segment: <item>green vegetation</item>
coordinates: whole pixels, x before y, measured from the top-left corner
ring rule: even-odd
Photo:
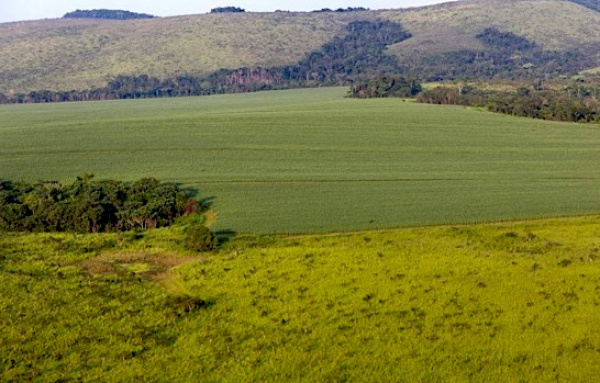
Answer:
[[[403,30],[401,24],[382,21],[373,22],[365,21],[356,21],[347,25],[345,35],[325,44],[318,50],[309,54],[294,65],[268,68],[242,68],[234,70],[223,69],[205,77],[196,77],[183,75],[163,80],[145,75],[135,76],[119,76],[110,80],[107,87],[81,91],[38,91],[5,95],[0,92],[0,103],[31,103],[150,98],[218,94],[332,85],[342,85],[375,76],[379,73],[391,73],[398,69],[397,59],[385,53],[386,46],[410,38],[410,34]]]
[[[128,76],[145,74],[162,79],[185,75],[204,76],[223,68],[229,69],[260,66],[276,66],[294,63],[343,32],[349,22],[357,20],[358,16],[354,13],[317,14],[309,13],[216,13],[191,16],[160,18],[148,20],[131,20],[125,23],[120,21],[81,19],[67,19],[0,24],[0,92],[26,92],[34,90],[82,90],[107,86],[107,80],[122,75]],[[375,13],[360,19],[377,19]]]
[[[401,12],[387,11],[380,14],[381,18],[401,22],[413,34],[413,38],[391,47],[391,51],[399,56],[403,62],[414,63],[420,62],[427,57],[455,51],[476,49],[485,52],[485,45],[475,37],[487,28],[495,28],[504,32],[510,32],[523,37],[548,51],[566,51],[578,46],[590,48],[597,43],[600,15],[597,11],[587,10],[572,2],[559,0],[473,0],[471,1],[458,1]],[[581,29],[581,25],[594,29],[594,35],[589,34]]]
[[[422,87],[420,81],[416,79],[412,79],[401,77],[384,76],[370,81],[362,81],[352,84],[348,93],[348,96],[354,98],[384,98],[391,97],[410,98],[415,96],[422,91]]]
[[[187,248],[198,252],[209,251],[213,250],[217,247],[218,243],[218,239],[206,226],[200,225],[195,225],[187,229],[185,241]]]
[[[9,181],[0,179],[0,230],[41,232],[50,231],[99,232],[142,230],[172,225],[178,217],[198,213],[205,209],[193,197],[193,192],[189,190],[182,190],[179,185],[172,183],[164,183],[152,178],[147,178],[131,183],[127,183],[111,180],[94,181],[92,175],[85,175],[69,185],[62,185],[53,181],[30,183]]]
[[[508,224],[407,229],[336,236],[282,237],[239,236],[227,244],[218,252],[193,258],[181,247],[182,229],[174,227],[145,232],[140,237],[127,234],[0,234],[0,307],[0,381],[106,380],[213,381],[489,381],[594,381],[599,374],[600,335],[597,330],[600,303],[597,293],[600,288],[599,216]]]
[[[486,28],[474,37],[483,45],[483,49],[474,48],[448,52],[423,58],[420,62],[405,63],[401,72],[420,76],[426,81],[435,81],[465,79],[490,79],[494,78],[511,79],[526,79],[553,78],[558,76],[573,75],[596,65],[597,61],[597,56],[600,52],[600,45],[583,49],[579,46],[561,50],[551,51],[538,46],[533,42],[523,37],[510,32],[504,32],[494,28]]]
[[[176,182],[201,190],[203,196],[213,197],[217,219],[210,229],[243,232],[319,232],[463,222],[477,222],[550,216],[598,213],[600,208],[600,170],[597,165],[600,130],[599,126],[562,123],[511,117],[463,107],[426,105],[392,99],[355,100],[344,97],[348,88],[328,88],[203,97],[107,102],[0,106],[0,171],[3,179],[33,181],[45,178],[65,182],[87,172],[101,179],[130,181],[151,176],[166,182]]]
[[[0,91],[5,94],[44,90],[83,90],[106,87],[108,80],[121,76],[137,77],[143,74],[162,80],[182,76],[203,77],[222,69],[287,67],[295,65],[311,52],[345,34],[345,29],[351,22],[383,20],[401,23],[412,38],[388,46],[387,55],[397,55],[406,73],[431,78],[435,76],[457,77],[475,61],[476,69],[471,75],[500,76],[513,76],[512,70],[520,77],[564,73],[597,67],[600,39],[600,14],[571,2],[559,0],[479,0],[458,2],[405,10],[344,12],[219,13],[123,22],[106,20],[68,19],[0,24]],[[501,34],[511,34],[534,44],[537,50],[506,56],[477,37],[487,30],[497,30]],[[486,73],[482,68],[491,64],[497,65],[491,73]],[[535,65],[532,70],[522,70],[527,63]],[[456,71],[439,70],[453,66]]]
[[[464,105],[488,108],[490,111],[513,115],[547,120],[577,122],[600,122],[600,84],[598,80],[591,82],[583,82],[577,81],[553,81],[547,86],[541,82],[532,85],[522,86],[514,90],[477,89],[465,84],[459,84],[453,87],[445,86],[440,86],[428,89],[418,95],[417,101],[427,103],[451,105]]]
[[[122,10],[95,9],[97,10],[78,10],[65,14],[62,18],[87,18],[96,19],[119,20],[149,19],[156,17],[148,14],[138,13]]]
[[[229,7],[219,7],[211,9],[211,13],[241,13],[245,12],[245,10],[241,8],[232,6],[227,6]]]
[[[323,8],[319,10],[317,10],[311,11],[316,13],[329,12],[364,12],[369,10],[369,9],[362,7],[348,7],[346,8],[338,8],[334,10],[329,8]]]

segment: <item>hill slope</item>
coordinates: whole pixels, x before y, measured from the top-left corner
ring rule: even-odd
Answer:
[[[345,26],[352,21],[384,19],[401,22],[413,38],[390,47],[389,52],[398,56],[401,63],[418,66],[422,61],[437,55],[463,51],[485,52],[488,48],[476,36],[487,28],[494,28],[526,38],[541,49],[565,52],[575,48],[584,49],[594,58],[600,50],[600,13],[573,2],[558,0],[464,0],[435,6],[400,10],[341,13],[281,13],[210,14],[143,20],[121,21],[99,20],[50,20],[0,24],[0,92],[42,89],[68,90],[104,86],[107,80],[118,75],[146,74],[162,78],[181,74],[204,75],[222,68],[234,69],[242,67],[292,65],[334,38],[343,34]]]

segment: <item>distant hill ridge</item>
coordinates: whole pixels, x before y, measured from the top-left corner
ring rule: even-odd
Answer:
[[[157,17],[149,14],[141,13],[137,13],[124,10],[117,10],[99,9],[94,10],[78,10],[65,14],[62,18],[81,18],[96,19],[119,20],[149,19],[155,18]]]
[[[205,78],[222,70],[233,71],[240,69],[294,67],[308,56],[345,35],[347,26],[354,22],[388,21],[400,24],[412,37],[385,45],[385,55],[397,57],[397,71],[433,79],[472,77],[525,77],[561,74],[570,75],[584,69],[600,68],[600,13],[580,4],[583,0],[463,0],[432,6],[411,9],[350,12],[329,12],[217,13],[127,21],[71,18],[0,24],[0,92],[6,93],[36,90],[82,90],[106,87],[110,81],[120,76],[147,76],[162,80],[184,76]],[[352,57],[361,56],[358,50]]]

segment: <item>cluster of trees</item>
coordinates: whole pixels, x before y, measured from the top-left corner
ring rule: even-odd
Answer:
[[[574,74],[588,68],[597,67],[597,62],[595,54],[600,52],[600,46],[588,46],[584,52],[578,49],[563,52],[547,51],[523,37],[510,32],[502,32],[495,28],[487,28],[476,36],[486,47],[486,50],[463,50],[426,57],[415,62],[409,61],[404,63],[400,71],[406,75],[419,77],[426,81],[450,81],[460,79],[492,79],[497,78],[517,80],[543,78]]]
[[[232,6],[228,6],[226,7],[219,7],[211,9],[211,13],[241,13],[245,12],[245,10],[241,8]]]
[[[477,38],[489,47],[491,47],[498,51],[509,54],[536,49],[537,45],[524,37],[515,34],[511,32],[502,32],[495,28],[487,28],[475,36]]]
[[[149,19],[157,17],[152,15],[143,13],[137,13],[124,10],[117,10],[99,9],[94,10],[78,10],[64,14],[63,18],[87,18],[98,19],[121,20],[145,19]]]
[[[403,98],[408,97],[414,97],[422,91],[422,88],[420,80],[412,78],[407,78],[399,76],[385,76],[378,79],[367,81],[361,81],[352,85],[348,93],[348,97],[359,98],[376,98],[399,97]]]
[[[110,180],[96,181],[90,174],[82,177],[78,177],[74,183],[66,185],[55,182],[45,182],[31,183],[0,180],[0,230],[42,232],[46,231],[103,232],[155,228],[172,224],[177,217],[198,212],[203,208],[193,197],[193,193],[173,183],[164,183],[152,178],[147,178],[131,183]]]
[[[533,86],[520,88],[514,91],[500,91],[475,89],[467,86],[455,88],[442,87],[426,90],[417,96],[417,101],[425,103],[463,105],[469,106],[486,107],[491,111],[518,116],[558,121],[575,122],[600,122],[600,84],[565,83],[561,88],[546,88],[539,82]]]
[[[28,103],[146,98],[203,95],[243,92],[329,85],[345,85],[361,80],[399,71],[396,57],[387,55],[385,50],[388,45],[398,43],[411,37],[400,24],[388,21],[356,21],[348,25],[344,36],[335,38],[322,46],[319,50],[308,54],[295,65],[272,67],[241,68],[232,70],[224,69],[202,77],[184,75],[166,79],[160,79],[146,75],[130,76],[119,76],[109,81],[107,87],[81,91],[38,91],[7,95],[0,93],[0,103]]]
[[[370,10],[368,8],[360,7],[348,7],[346,8],[340,8],[333,10],[329,8],[323,8],[319,10],[315,10],[312,12],[316,13],[320,13],[335,12],[339,13],[352,12],[362,12]]]

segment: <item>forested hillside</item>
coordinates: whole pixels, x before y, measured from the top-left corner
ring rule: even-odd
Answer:
[[[90,90],[76,91],[34,91],[23,93],[0,94],[0,103],[26,103],[103,100],[168,97],[218,94],[307,87],[341,85],[399,70],[397,58],[386,54],[385,49],[388,45],[402,41],[412,36],[397,23],[386,21],[373,22],[365,21],[356,21],[348,25],[344,36],[335,38],[317,50],[308,54],[299,62],[288,66],[241,68],[232,70],[222,69],[208,76],[198,77],[183,75],[173,78],[161,79],[147,75],[131,76],[122,75],[110,80],[108,86]]]
[[[200,15],[142,20],[126,20],[63,19],[0,24],[0,91],[8,95],[44,90],[68,92],[106,88],[116,78],[139,78],[143,75],[161,82],[184,78],[202,82],[227,74],[238,80],[240,71],[256,79],[256,73],[279,71],[284,67],[295,73],[306,75],[304,68],[310,68],[309,79],[321,77],[328,82],[340,83],[340,73],[354,71],[358,56],[368,57],[368,53],[355,50],[336,52],[348,55],[325,72],[322,66],[316,73],[314,59],[321,61],[324,48],[333,47],[348,34],[348,26],[355,22],[391,22],[400,24],[410,38],[384,42],[377,57],[386,57],[379,72],[391,71],[428,80],[450,80],[458,78],[533,78],[574,74],[584,70],[598,67],[600,48],[600,13],[593,10],[593,0],[582,1],[542,0],[464,0],[433,6],[402,10],[337,12],[212,13]],[[260,75],[265,81],[246,90],[254,90],[263,86],[272,90],[273,80]],[[298,81],[293,81],[285,87],[297,86]]]

